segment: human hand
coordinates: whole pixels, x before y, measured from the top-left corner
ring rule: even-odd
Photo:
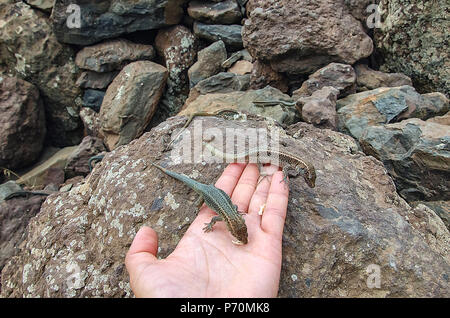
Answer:
[[[215,185],[226,192],[237,206],[239,211],[248,211],[244,217],[248,230],[248,245],[236,245],[231,242],[233,238],[223,222],[217,222],[212,233],[204,233],[203,228],[216,213],[204,205],[176,248],[167,258],[158,260],[156,256],[158,244],[156,231],[148,227],[140,228],[126,256],[125,263],[130,276],[131,287],[136,297],[277,297],[281,267],[282,249],[282,236],[287,208],[289,190],[283,180],[283,173],[273,166],[265,167],[277,172],[270,177],[266,177],[258,185],[259,171],[255,164],[229,164]],[[263,215],[258,214],[263,204],[266,204]]]

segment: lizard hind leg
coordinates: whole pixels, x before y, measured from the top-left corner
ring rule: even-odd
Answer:
[[[210,223],[205,223],[206,226],[203,229],[203,231],[207,233],[212,231],[214,226],[216,222],[223,221],[222,217],[220,216],[215,216],[211,219]]]

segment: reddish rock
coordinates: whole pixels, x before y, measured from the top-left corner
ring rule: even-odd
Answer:
[[[332,87],[326,86],[316,91],[311,96],[298,99],[297,104],[297,108],[301,114],[304,121],[320,128],[326,128],[336,130],[337,124],[336,102],[339,92],[340,91]]]
[[[291,74],[308,74],[332,62],[352,64],[361,59],[370,56],[373,50],[373,44],[371,38],[365,33],[361,23],[350,14],[346,1],[340,1],[320,0],[316,1],[302,0],[285,0],[281,1],[249,0],[247,4],[247,10],[249,18],[245,21],[242,33],[244,45],[255,58],[271,64],[272,68],[276,71]]]
[[[111,150],[121,145],[127,144],[142,134],[155,112],[165,87],[168,73],[166,68],[158,64],[148,61],[138,61],[125,66],[108,88],[102,104],[99,116],[100,124],[100,133],[103,137],[105,145]]]
[[[10,169],[15,169],[25,167],[31,164],[38,159],[43,147],[46,132],[44,107],[40,98],[38,89],[30,83],[15,77],[0,77],[0,167],[4,167]]]
[[[355,66],[355,70],[357,78],[357,91],[363,91],[370,90],[382,87],[396,87],[406,85],[413,86],[411,79],[407,76],[403,74],[399,73],[385,73],[377,71],[370,69],[367,65],[363,64],[359,64]]]
[[[198,52],[198,58],[196,63],[189,69],[188,73],[191,87],[195,86],[200,81],[209,77],[218,74],[222,69],[222,64],[227,58],[227,52],[223,41],[217,41],[204,49]]]

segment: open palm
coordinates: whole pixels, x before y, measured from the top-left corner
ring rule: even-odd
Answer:
[[[130,276],[131,287],[136,297],[273,297],[277,296],[281,266],[282,246],[282,235],[288,200],[288,188],[282,180],[284,175],[278,170],[272,177],[268,177],[258,184],[259,172],[256,165],[230,164],[216,183],[217,187],[229,194],[234,204],[238,205],[238,210],[248,212],[244,217],[248,230],[248,245],[236,245],[232,243],[233,238],[223,222],[217,222],[212,233],[204,233],[202,229],[216,213],[204,205],[176,248],[166,259],[158,260],[156,254],[158,245],[156,232],[148,227],[143,227],[137,234],[126,257],[126,266]],[[265,203],[266,205],[262,216],[258,213]],[[279,168],[270,166],[275,171]]]

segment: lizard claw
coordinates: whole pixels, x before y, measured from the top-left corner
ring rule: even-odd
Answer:
[[[213,228],[210,223],[205,223],[206,226],[203,228],[203,231],[206,233],[210,232],[214,229]]]

